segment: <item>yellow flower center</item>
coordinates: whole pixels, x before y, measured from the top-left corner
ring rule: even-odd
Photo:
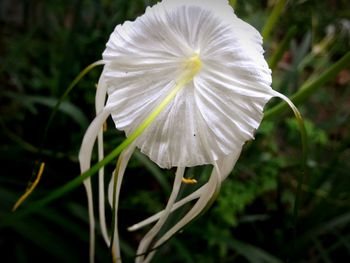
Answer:
[[[199,55],[199,51],[196,51],[192,56],[185,60],[184,65],[184,73],[180,78],[178,82],[180,85],[184,85],[191,81],[195,76],[201,70],[202,66],[202,62]]]

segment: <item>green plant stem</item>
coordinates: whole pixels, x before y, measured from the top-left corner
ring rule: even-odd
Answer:
[[[46,140],[49,128],[59,108],[62,103],[67,97],[72,90],[83,77],[91,70],[97,66],[104,65],[104,61],[100,60],[95,62],[91,64],[81,71],[77,77],[72,81],[64,93],[57,102],[52,111],[47,122],[44,132],[39,150],[39,156]]]
[[[334,64],[327,70],[316,79],[311,79],[304,84],[295,94],[291,96],[291,99],[295,105],[299,104],[304,101],[322,86],[327,82],[334,78],[341,70],[350,65],[350,50],[339,60]],[[265,120],[270,120],[274,118],[282,113],[288,108],[287,103],[282,102],[270,109],[265,112],[264,117]]]
[[[267,41],[269,38],[275,26],[281,15],[286,2],[286,0],[277,0],[277,2],[274,7],[272,12],[264,26],[262,30],[262,34],[264,41]]]
[[[299,206],[301,198],[301,193],[303,181],[306,171],[306,166],[308,151],[308,140],[306,131],[303,119],[299,111],[295,105],[285,96],[277,92],[276,91],[276,96],[277,96],[283,99],[289,106],[292,110],[295,116],[299,128],[302,145],[301,167],[300,175],[298,176],[297,189],[295,200],[294,208],[293,211],[294,225],[296,226],[297,219],[298,215]]]
[[[304,179],[306,172],[306,167],[308,152],[308,143],[307,134],[304,123],[303,119],[298,110],[297,113],[294,109],[294,112],[299,128],[302,145],[301,169],[300,173],[297,178],[297,188],[296,193],[295,202],[293,210],[294,226],[296,227],[298,217],[300,202],[301,204],[302,187]]]

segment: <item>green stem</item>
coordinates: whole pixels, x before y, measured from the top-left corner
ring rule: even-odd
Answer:
[[[303,119],[301,116],[300,112],[297,110],[293,109],[296,118],[300,133],[302,145],[301,171],[297,179],[297,187],[294,206],[293,213],[294,222],[294,226],[296,227],[301,200],[302,188],[303,183],[306,172],[306,167],[308,151],[308,143],[307,134],[304,123]]]
[[[276,0],[278,1],[277,4],[275,4],[274,8],[265,25],[262,30],[262,35],[264,39],[264,41],[267,41],[269,39],[270,35],[273,30],[275,25],[279,19],[281,15],[286,2],[286,0]]]
[[[311,79],[304,84],[295,94],[291,96],[291,99],[295,105],[296,105],[306,100],[310,96],[318,89],[322,86],[327,82],[332,79],[344,68],[349,66],[350,62],[350,50],[339,60],[321,75],[316,79]],[[273,119],[277,116],[284,112],[288,107],[284,101],[274,107],[266,111],[264,115],[264,119],[269,120]]]
[[[50,115],[44,131],[44,133],[41,141],[41,145],[39,149],[39,157],[47,137],[48,131],[51,124],[59,108],[62,103],[67,97],[72,90],[83,77],[91,70],[97,66],[104,65],[104,61],[100,60],[95,62],[91,64],[81,71],[77,77],[72,81],[64,93],[57,102],[52,111]]]

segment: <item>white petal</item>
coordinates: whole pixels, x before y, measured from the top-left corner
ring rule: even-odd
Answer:
[[[240,155],[240,151],[239,151],[235,153],[224,157],[223,159],[218,161],[218,165],[220,168],[222,177],[220,181],[224,181],[228,175],[229,175],[238,159],[239,155]],[[171,211],[172,212],[176,210],[186,204],[194,200],[199,198],[202,194],[208,192],[208,182],[194,192],[179,201],[175,203]],[[164,209],[156,214],[136,224],[135,224],[128,228],[129,231],[135,231],[144,227],[147,225],[152,223],[160,218],[164,212]]]
[[[108,235],[105,214],[105,201],[104,178],[104,167],[101,167],[99,171],[99,180],[98,178],[99,184],[99,215],[101,230],[102,235],[107,245],[109,244],[109,239]],[[102,73],[101,77],[97,86],[95,101],[96,114],[98,115],[103,109],[105,105],[106,96],[107,88],[106,84],[103,78],[104,74]],[[104,158],[103,135],[103,130],[102,126],[99,131],[98,136],[98,160],[100,161]]]
[[[88,170],[90,167],[91,158],[93,147],[99,132],[102,128],[103,124],[109,116],[113,110],[112,108],[106,107],[99,113],[90,125],[87,130],[84,136],[83,140],[79,153],[79,158],[81,171],[82,173]]]
[[[181,181],[183,177],[185,169],[184,167],[178,167],[177,169],[176,176],[174,182],[172,191],[165,209],[158,221],[152,228],[144,237],[140,242],[137,252],[137,255],[143,255],[136,258],[136,263],[139,263],[144,262],[144,256],[143,254],[147,252],[151,243],[157,234],[161,229],[170,214],[173,207],[176,199],[180,190],[181,185]]]
[[[120,244],[119,240],[118,221],[118,216],[119,200],[121,187],[125,171],[128,163],[133,153],[135,148],[134,144],[132,144],[121,153],[119,157],[118,162],[120,161],[119,171],[114,171],[109,184],[108,191],[108,200],[111,207],[113,208],[113,193],[115,182],[115,176],[117,172],[117,183],[115,193],[115,205],[114,203],[115,215],[114,222],[112,222],[114,225],[114,238],[112,246],[113,246],[114,255],[118,261],[122,262],[121,261]]]
[[[203,8],[203,9],[210,10],[218,17],[219,17],[228,23],[232,23],[232,21],[236,16],[234,15],[232,7],[229,4],[227,0],[174,0],[163,0],[162,3],[165,7],[166,8],[174,9],[183,6],[199,6]]]
[[[79,156],[80,169],[82,173],[88,170],[90,166],[92,151],[97,136],[100,131],[103,124],[110,114],[112,109],[104,108],[96,117],[89,127],[84,136],[82,144],[80,149]],[[93,210],[93,203],[92,194],[91,179],[89,178],[84,181],[84,185],[86,189],[88,201],[89,220],[90,226],[90,262],[94,262],[94,255],[95,237],[94,230],[95,226],[95,222]]]
[[[127,165],[135,149],[135,148],[134,144],[132,144],[121,153],[119,158],[121,162],[118,173],[118,178],[116,192],[116,208],[118,208],[120,190],[124,175]],[[113,190],[115,179],[115,171],[109,183],[108,190],[108,201],[111,207],[113,207]]]
[[[206,191],[201,194],[198,200],[193,207],[185,216],[181,218],[179,222],[177,223],[162,236],[153,246],[154,249],[160,246],[165,242],[171,238],[174,234],[180,230],[187,224],[199,215],[208,204],[220,188],[221,184],[221,180],[226,176],[222,174],[221,175],[221,171],[219,167],[215,165],[215,166],[207,184]],[[145,262],[150,262],[147,258]],[[153,253],[148,256],[152,257]]]
[[[112,116],[117,128],[125,131],[128,137],[161,102],[172,89],[184,71],[184,62],[198,52],[203,66],[200,72],[179,92],[175,98],[138,139],[137,145],[141,150],[161,167],[181,166],[185,167],[206,164],[212,164],[224,156],[237,152],[246,141],[252,139],[262,119],[264,106],[271,97],[271,72],[263,56],[262,38],[258,31],[235,16],[227,0],[214,1],[210,0],[166,0],[146,10],[145,14],[134,21],[116,27],[108,42],[103,56],[106,63],[104,74],[108,87],[108,100],[106,104],[115,108]]]
[[[90,178],[88,178],[88,179],[84,181],[84,186],[86,190],[88,206],[89,224],[89,243],[90,241],[89,248],[89,262],[92,263],[94,262],[95,248],[95,223],[93,203],[93,198],[91,182]]]

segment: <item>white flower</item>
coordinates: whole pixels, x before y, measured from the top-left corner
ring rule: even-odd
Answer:
[[[271,89],[271,72],[263,56],[262,38],[258,31],[237,17],[226,0],[165,0],[148,9],[145,13],[134,21],[118,25],[110,37],[103,55],[105,66],[99,82],[96,98],[96,108],[98,115],[89,128],[85,135],[80,154],[81,171],[89,170],[92,148],[98,134],[100,146],[99,148],[100,160],[103,156],[101,127],[110,114],[118,130],[124,130],[127,137],[134,136],[151,114],[155,117],[133,143],[122,153],[117,171],[118,179],[114,189],[114,178],[109,189],[109,200],[117,208],[122,178],[128,162],[135,147],[140,148],[142,152],[162,168],[178,167],[172,193],[166,208],[156,215],[130,228],[134,230],[157,220],[156,224],[142,240],[138,249],[136,262],[149,262],[154,252],[146,253],[151,249],[160,245],[201,212],[214,197],[218,191],[221,183],[231,171],[239,156],[243,145],[246,141],[254,138],[254,132],[258,128],[263,117],[263,108],[272,96],[282,96]],[[214,166],[212,175],[207,183],[191,195],[175,203],[181,183],[185,168],[209,163]],[[198,199],[194,206],[181,220],[159,239],[155,240],[156,235],[172,211],[193,199]],[[100,218],[103,235],[107,243],[111,242],[107,234],[104,216],[104,200],[103,169],[100,173]],[[89,198],[90,220],[93,228],[92,197],[90,181],[85,182]],[[120,255],[116,226],[114,239],[115,257],[119,261]],[[154,114],[155,109],[159,109],[162,104],[160,113]],[[106,91],[109,96],[104,106]]]
[[[263,56],[262,39],[259,33],[252,27],[235,16],[227,1],[175,1],[168,0],[146,10],[145,14],[134,21],[118,25],[108,41],[103,57],[106,64],[103,78],[108,88],[108,96],[107,107],[113,107],[112,116],[117,128],[125,131],[127,135],[131,134],[174,87],[177,80],[184,70],[184,63],[197,53],[202,64],[201,70],[193,78],[177,95],[164,111],[140,137],[137,141],[137,147],[161,167],[169,168],[175,166],[192,166],[204,164],[210,164],[224,156],[239,151],[244,142],[252,138],[262,119],[264,105],[273,96],[271,90],[271,72]]]

